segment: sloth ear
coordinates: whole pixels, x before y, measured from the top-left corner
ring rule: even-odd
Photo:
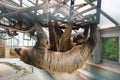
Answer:
[[[16,53],[20,56],[21,55],[20,51],[21,53],[22,48],[16,48],[14,49]]]

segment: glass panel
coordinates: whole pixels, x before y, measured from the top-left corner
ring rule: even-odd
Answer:
[[[36,0],[27,0],[34,4],[36,4]],[[40,4],[44,2],[40,0],[38,0],[38,4]]]
[[[119,44],[118,46],[119,40],[118,42],[119,38],[117,37],[110,37],[108,38],[102,38],[102,40],[103,46],[102,44],[103,52],[103,59],[110,60],[110,61],[114,61],[118,62],[119,60],[119,56],[118,58],[119,52],[119,47],[118,49]]]
[[[20,1],[18,0],[11,0],[14,2],[19,5],[20,3]]]
[[[32,3],[26,0],[23,0],[23,4],[27,5],[28,7],[33,6],[34,6]]]
[[[111,27],[115,27],[115,24],[114,24],[109,20],[101,14],[100,17],[101,15],[100,20],[100,24],[97,25],[100,26],[100,29],[110,28]]]
[[[6,40],[6,46],[9,47],[17,47],[15,46],[20,47],[26,46],[26,47],[30,46],[34,46],[35,44],[35,40],[34,39],[28,40],[24,40],[23,35],[23,33],[19,33],[19,35],[14,37],[14,38]],[[26,37],[28,38],[27,34]]]
[[[13,38],[11,39],[6,40],[6,46],[9,47],[14,47],[12,46],[16,47],[14,46],[19,46],[18,43],[19,45],[18,40],[19,39]]]
[[[102,0],[102,6],[101,7],[103,11],[104,11],[113,18],[120,23],[120,17],[117,16],[120,16],[120,9],[119,11],[120,4],[120,0]]]

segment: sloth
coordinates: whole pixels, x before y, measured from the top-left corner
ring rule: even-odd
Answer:
[[[68,46],[71,45],[70,37],[71,31],[70,27],[71,29],[73,25],[73,23],[72,22],[68,23],[68,25],[65,31],[65,32],[62,33],[60,38],[59,39],[59,41],[64,41],[62,42],[56,43],[60,45],[58,46],[59,50],[57,52],[57,48],[52,51],[52,48],[51,51],[48,47],[48,41],[47,36],[43,30],[38,22],[36,22],[35,25],[35,30],[37,33],[37,39],[36,43],[34,47],[30,49],[24,48],[15,48],[16,53],[19,55],[20,60],[21,60],[27,64],[29,64],[41,69],[43,69],[49,72],[64,72],[71,73],[77,70],[78,69],[82,68],[86,61],[90,56],[92,54],[95,47],[97,43],[97,38],[98,28],[96,24],[92,24],[84,30],[84,35],[82,36],[80,34],[75,36],[73,39],[73,43],[76,43],[76,45],[72,46],[66,50],[67,49],[63,49],[67,46],[68,43]],[[89,38],[87,34],[88,34],[88,30],[89,32]],[[65,37],[65,40],[60,40],[60,39],[64,39]],[[66,43],[65,46],[63,43]],[[54,46],[56,47],[56,44]],[[61,44],[63,45],[61,46],[60,46]],[[61,38],[62,37],[64,38]],[[81,39],[82,38],[82,41]]]
[[[85,27],[84,33],[82,34],[75,35],[73,38],[73,42],[71,39],[71,35],[73,23],[71,22],[69,22],[65,31],[64,33],[58,26],[57,22],[53,23],[50,22],[52,21],[48,22],[49,28],[49,35],[50,45],[50,49],[48,50],[57,51],[64,52],[70,50],[74,45],[79,44],[80,44],[86,41],[88,37],[89,27],[90,26]]]

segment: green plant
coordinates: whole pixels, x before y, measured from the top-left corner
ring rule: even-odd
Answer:
[[[103,44],[102,49],[103,47],[102,51],[103,49],[103,59],[110,60],[110,61],[114,61],[118,62],[118,57],[119,59],[118,54],[119,56],[119,52],[118,49],[119,51],[118,44],[118,39],[120,38],[116,37],[111,37],[107,38],[102,38],[102,42]]]

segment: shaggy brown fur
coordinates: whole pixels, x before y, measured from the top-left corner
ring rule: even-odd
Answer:
[[[21,54],[19,54],[21,60],[28,64],[38,67],[50,72],[69,72],[69,73],[73,72],[79,68],[80,68],[84,65],[86,61],[92,53],[92,52],[94,49],[97,42],[97,37],[98,27],[97,29],[96,25],[92,26],[90,26],[90,36],[87,41],[86,41],[82,44],[81,45],[77,45],[73,47],[69,50],[65,52],[59,52],[49,51],[47,48],[47,37],[46,35],[38,23],[35,24],[36,28],[37,36],[37,41],[35,46],[30,50],[24,49],[23,51],[23,48],[19,50],[18,51],[16,47],[16,52]]]
[[[61,37],[61,36],[63,33],[63,32],[58,26],[57,22],[53,23],[50,21],[48,22],[49,30],[49,37],[50,45],[50,49],[48,50],[55,51],[59,51],[59,41]]]
[[[81,44],[86,41],[88,37],[89,27],[90,26],[86,26],[83,34],[79,34],[74,36],[73,38],[73,42],[71,39],[71,35],[73,23],[71,22],[69,22],[65,31],[64,33],[58,26],[58,23],[56,22],[52,23],[51,21],[48,22],[49,30],[49,35],[50,45],[50,49],[48,50],[54,51],[65,52],[69,50],[74,46],[77,44],[77,45],[80,44]]]
[[[72,47],[72,43],[70,39],[71,37],[72,28],[73,24],[72,22],[69,22],[65,31],[64,33],[60,28],[59,30],[58,25],[56,21],[53,25],[50,21],[48,25],[49,25],[49,33],[50,47],[51,49],[49,50],[56,51],[64,52],[70,50]]]

